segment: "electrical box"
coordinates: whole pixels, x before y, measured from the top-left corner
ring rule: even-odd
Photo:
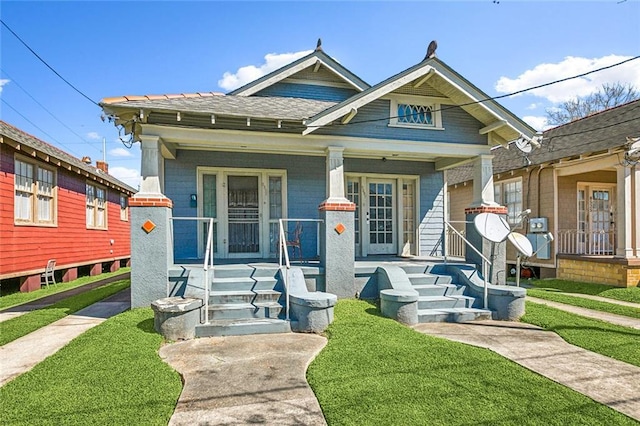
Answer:
[[[539,217],[537,218],[530,218],[529,221],[529,229],[531,233],[544,233],[548,232],[548,218],[544,217]]]
[[[526,235],[527,239],[531,242],[533,251],[538,259],[551,259],[551,241],[549,241],[546,234],[538,234],[530,233]]]

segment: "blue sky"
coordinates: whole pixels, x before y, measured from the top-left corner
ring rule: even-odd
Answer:
[[[314,48],[318,37],[322,37],[324,51],[371,85],[422,61],[430,40],[438,40],[438,57],[487,94],[496,96],[584,72],[640,55],[640,4],[639,0],[563,1],[476,0],[467,2],[449,1],[375,2],[359,1],[287,2],[212,2],[59,2],[1,1],[0,18],[61,75],[97,103],[101,98],[130,95],[227,91],[245,81],[246,76],[256,77]],[[127,150],[119,140],[115,127],[100,120],[101,109],[79,95],[36,58],[3,26],[1,30],[1,118],[5,121],[76,156],[89,155],[94,161],[102,158],[102,139],[106,139],[106,155],[111,174],[136,187],[139,181],[140,145]],[[623,66],[561,85],[500,100],[503,105],[535,127],[544,127],[545,108],[577,95],[589,94],[605,82],[626,82],[640,88],[640,59]]]

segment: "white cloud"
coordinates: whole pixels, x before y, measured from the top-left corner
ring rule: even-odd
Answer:
[[[526,107],[526,109],[530,110],[534,110],[542,106],[544,106],[540,103],[533,103]]]
[[[133,156],[132,152],[128,149],[122,147],[118,147],[118,148],[111,149],[109,152],[110,155],[114,157],[131,157]]]
[[[545,63],[537,65],[533,69],[527,70],[514,79],[503,76],[496,82],[495,89],[501,93],[509,93],[584,73],[593,70],[618,63],[632,57],[613,54],[599,58],[568,57],[557,63]],[[598,91],[604,83],[628,83],[636,87],[640,87],[640,66],[633,60],[622,65],[563,82],[532,90],[524,93],[543,98],[554,103],[562,102],[578,97],[582,97]]]
[[[232,90],[242,86],[263,76],[300,58],[312,52],[308,50],[291,53],[270,53],[264,56],[265,62],[259,66],[249,65],[239,68],[234,74],[228,71],[224,73],[222,79],[218,80],[218,85],[225,90]]]
[[[547,117],[535,116],[525,116],[521,118],[524,121],[536,130],[538,131],[542,131],[546,130],[551,127],[553,127],[547,124]]]
[[[124,167],[109,167],[109,173],[110,175],[136,189],[140,187],[139,186],[141,179],[140,173],[137,169],[133,169]]]
[[[2,91],[2,87],[6,84],[10,82],[10,80],[8,79],[0,79],[0,94]]]
[[[88,139],[96,140],[100,139],[100,135],[96,132],[88,132],[86,135]]]

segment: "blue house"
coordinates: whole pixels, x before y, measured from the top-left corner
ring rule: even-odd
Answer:
[[[223,280],[224,270],[239,265],[254,265],[275,262],[284,254],[278,243],[300,235],[300,254],[290,252],[291,260],[301,257],[307,287],[345,297],[379,297],[380,283],[371,288],[371,272],[359,271],[356,261],[438,259],[444,254],[446,170],[468,162],[474,165],[474,199],[468,214],[490,211],[504,213],[493,199],[491,147],[522,137],[530,140],[536,132],[433,55],[372,87],[324,52],[320,46],[314,52],[229,93],[132,96],[104,99],[101,104],[107,117],[142,148],[141,189],[130,201],[132,220],[132,305],[144,306],[169,294],[197,294],[192,288],[195,269],[184,265],[213,263],[213,278]],[[225,304],[207,297],[214,306]],[[275,296],[264,305],[277,301]]]

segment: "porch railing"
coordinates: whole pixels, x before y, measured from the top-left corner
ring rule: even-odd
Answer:
[[[198,217],[171,217],[172,221],[184,221],[208,222],[208,228],[203,265],[204,275],[203,281],[204,295],[204,323],[209,324],[209,306],[210,288],[211,284],[209,281],[209,271],[213,270],[214,260],[214,253],[213,238],[214,222],[214,218]],[[173,240],[173,227],[171,230],[171,237]],[[167,296],[169,296],[169,290],[167,286]],[[173,241],[171,243],[173,246]]]
[[[446,227],[445,232],[446,238],[445,249],[447,252],[447,256],[460,258],[464,258],[466,253],[466,248],[465,237],[466,233],[465,229],[459,230],[455,229],[459,232],[457,233],[450,230],[449,227]],[[465,224],[470,222],[462,221],[450,221],[449,224],[452,228],[456,224]]]
[[[444,223],[446,232],[450,229],[459,238],[464,241],[465,245],[469,247],[482,259],[483,291],[483,301],[484,309],[488,309],[488,272],[492,262],[488,259],[475,247],[449,222],[445,220]],[[448,247],[445,247],[444,254],[444,263],[446,264],[448,260]]]
[[[290,300],[289,283],[289,271],[291,267],[291,264],[288,252],[287,239],[286,237],[287,233],[285,230],[285,224],[289,222],[316,222],[319,228],[321,222],[324,222],[320,219],[297,219],[287,218],[285,219],[279,219],[278,255],[279,259],[279,266],[281,271],[284,269],[283,279],[285,288],[286,314],[286,321],[290,320],[289,311]],[[317,237],[317,248],[316,252],[319,253],[319,239],[320,233],[318,228]],[[302,253],[302,246],[298,248]]]
[[[615,230],[603,231],[584,231],[573,229],[568,230],[558,230],[558,254],[564,254],[587,255],[611,255],[615,254],[616,242],[616,234]]]

